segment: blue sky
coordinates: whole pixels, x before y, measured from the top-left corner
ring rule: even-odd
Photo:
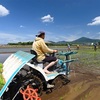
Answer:
[[[46,32],[46,36],[45,41],[72,41],[81,37],[86,37],[91,38],[100,39],[100,0],[0,0],[0,44],[3,44],[15,42],[22,42],[33,41],[35,37],[35,36],[38,32],[39,31],[44,31]]]

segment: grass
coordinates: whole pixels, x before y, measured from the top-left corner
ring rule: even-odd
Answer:
[[[95,73],[96,74],[100,74],[100,49],[97,49],[97,51],[94,51],[92,47],[91,48],[89,47],[90,48],[86,47],[88,48],[81,47],[79,51],[78,49],[78,54],[73,56],[75,57],[73,58],[78,58],[79,62],[78,60],[77,66],[84,69],[85,70],[89,72]]]
[[[0,90],[2,88],[4,84],[4,80],[2,76],[2,63],[0,63]]]
[[[0,73],[2,73],[2,63],[0,63]]]

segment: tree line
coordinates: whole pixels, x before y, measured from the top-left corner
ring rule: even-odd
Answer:
[[[70,43],[72,42],[68,43],[70,42],[62,43],[58,43],[52,42],[50,43],[45,43],[49,46],[67,46],[69,43],[69,45],[73,45],[77,43]],[[8,45],[32,45],[33,42],[29,41],[30,42],[24,42],[12,43],[8,43]],[[97,43],[100,48],[100,42]]]
[[[33,42],[29,42],[31,41],[27,42],[23,42],[13,43],[8,43],[8,45],[32,45]]]
[[[49,43],[46,43],[46,45],[51,46],[65,46],[69,44],[72,45],[71,43],[66,43],[68,42],[64,43],[54,43],[56,42],[52,43],[53,42]],[[8,45],[32,45],[33,42],[29,41],[30,42],[24,42],[12,43],[8,43]]]

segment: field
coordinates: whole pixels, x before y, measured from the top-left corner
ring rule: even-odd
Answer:
[[[100,95],[98,94],[100,90],[100,49],[99,49],[96,51],[95,52],[92,46],[81,46],[76,55],[72,55],[72,58],[77,58],[78,60],[78,61],[71,63],[70,67],[72,70],[69,76],[69,78],[71,81],[70,83],[65,86],[64,86],[61,88],[54,91],[50,94],[42,97],[42,100],[100,100]],[[75,51],[75,46],[74,49]]]
[[[3,87],[4,83],[4,81],[2,75],[2,64],[0,62],[0,89]]]
[[[73,65],[80,69],[80,72],[82,68],[83,70],[91,73],[100,74],[100,49],[97,49],[97,51],[94,51],[93,47],[81,47],[77,54],[76,56],[75,54],[75,58],[78,58],[78,62],[75,63],[78,65]]]
[[[80,46],[79,50],[76,50],[76,47],[71,47],[72,51],[77,51],[78,53],[74,55],[72,55],[72,58],[78,59],[76,60],[78,61],[71,63],[70,67],[71,69],[72,70],[70,76],[69,74],[69,79],[72,81],[67,85],[66,85],[59,89],[52,92],[53,93],[47,94],[42,96],[42,100],[100,100],[100,95],[99,97],[98,93],[100,89],[100,59],[100,50],[98,47],[97,51],[94,51],[93,47],[91,46]],[[3,80],[1,73],[2,73],[2,64],[0,64],[0,88],[2,87],[4,83]],[[64,47],[65,48],[61,47],[54,47],[59,49],[58,50],[62,51],[63,49],[65,52],[66,48]],[[96,97],[97,99],[94,98]]]

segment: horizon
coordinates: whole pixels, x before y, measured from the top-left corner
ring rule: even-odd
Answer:
[[[97,41],[100,40],[100,39],[93,39],[94,38],[81,37],[72,41],[64,41],[64,40],[61,40],[61,41],[56,41],[56,42],[55,41],[45,41],[45,42],[54,42],[57,43],[57,42],[63,42],[64,41],[64,42],[67,42],[69,43],[77,40],[83,38],[91,39],[91,40],[97,40]],[[0,44],[0,45],[7,45],[8,43],[7,44]],[[33,41],[27,41],[27,42],[33,42]],[[23,41],[23,42],[26,42],[26,41]],[[13,43],[13,42],[10,42],[10,43]],[[18,43],[18,42],[15,42],[15,43]],[[92,41],[91,43],[93,43]],[[19,41],[20,42],[20,41]]]
[[[82,37],[86,37],[92,39],[100,39],[100,5],[99,7],[100,1],[98,0],[75,0],[77,1],[69,0],[44,0],[19,0],[0,0],[0,44],[14,43],[21,42],[25,42],[32,41],[35,39],[35,35],[40,31],[45,31],[46,34],[45,41],[51,41],[53,40],[54,42],[61,41],[73,41]]]

